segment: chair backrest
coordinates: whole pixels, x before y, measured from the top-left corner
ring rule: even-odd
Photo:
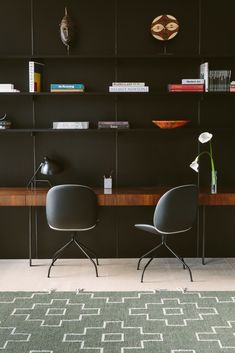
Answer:
[[[95,192],[89,187],[82,185],[66,184],[64,185],[60,185],[53,187],[48,191],[46,199],[46,214],[48,225],[54,229],[63,231],[67,230],[76,231],[82,231],[94,228],[97,222],[97,213],[98,209],[97,204],[97,198]]]
[[[192,227],[196,217],[197,212],[198,198],[198,188],[195,184],[185,185],[176,187],[168,191],[161,197],[156,206],[153,218],[153,225],[157,228],[159,232],[166,233],[172,233],[183,232],[188,230]]]

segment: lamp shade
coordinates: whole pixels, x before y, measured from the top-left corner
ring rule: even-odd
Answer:
[[[60,165],[56,162],[52,160],[47,157],[44,157],[44,159],[42,163],[41,164],[40,173],[44,175],[53,175],[59,173],[62,169]]]

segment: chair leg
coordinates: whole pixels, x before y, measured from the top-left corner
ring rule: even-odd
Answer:
[[[144,267],[143,272],[142,270],[141,280],[141,284],[143,282],[144,274],[146,269],[149,265],[153,259],[154,258],[150,258],[150,259]]]
[[[73,239],[75,243],[83,253],[93,264],[95,268],[96,273],[96,277],[98,277],[98,271],[96,263],[94,261],[86,252],[76,239],[74,235]]]
[[[99,266],[98,258],[96,254],[89,248],[85,245],[79,241],[79,243],[86,251],[90,252],[92,256],[96,259],[96,264]]]
[[[190,275],[190,279],[192,283],[193,281],[191,270],[189,266],[184,262],[185,261],[181,259],[169,246],[165,243],[164,244],[169,251],[183,264],[184,267],[185,265],[188,270]]]
[[[59,257],[64,250],[71,245],[74,241],[72,238],[69,242],[68,242],[62,247],[57,251],[54,253],[53,257],[52,262],[48,270],[48,279],[50,276],[51,267],[54,265],[55,262]]]
[[[142,283],[143,281],[143,279],[146,268],[147,268],[153,259],[153,257],[151,258],[150,259],[145,266],[142,272],[141,281]],[[156,250],[165,244],[163,242],[161,243],[156,247],[152,250]]]
[[[140,258],[137,265],[137,270],[139,270],[140,263],[142,259],[148,255],[149,255],[160,247],[163,243],[158,244],[156,247],[155,247],[140,257]]]
[[[183,263],[183,269],[186,269],[185,262],[183,257],[181,257],[181,259]]]

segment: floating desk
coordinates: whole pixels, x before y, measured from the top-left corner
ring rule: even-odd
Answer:
[[[93,188],[97,195],[98,203],[101,206],[155,206],[159,199],[170,187],[161,188],[157,187],[135,187],[131,188],[129,187],[113,188],[110,194],[107,190],[105,193],[103,188],[93,187]],[[32,242],[32,207],[46,206],[46,196],[48,189],[44,188],[38,188],[35,190],[28,189],[24,187],[11,187],[3,188],[0,188],[0,206],[22,206],[29,207],[29,260],[31,266],[32,260],[31,252]],[[207,192],[199,192],[199,206],[203,206],[203,212],[202,251],[202,263],[205,264],[205,206],[235,206],[235,192],[219,192],[216,194],[211,194]]]
[[[155,206],[160,197],[171,187],[160,188],[158,187],[129,187],[113,188],[111,194],[105,193],[103,188],[95,187],[93,188],[97,195],[99,206]],[[45,206],[46,202],[46,196],[48,189],[46,188],[38,188],[35,190],[28,189],[23,187],[0,187],[0,206]],[[199,192],[199,206],[235,206],[235,192],[220,192],[216,194],[211,194],[207,192]]]

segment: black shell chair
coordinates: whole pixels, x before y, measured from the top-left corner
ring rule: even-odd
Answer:
[[[61,255],[64,250],[74,243],[93,264],[96,272],[96,277],[98,277],[98,272],[97,267],[98,263],[98,259],[95,253],[79,241],[77,233],[90,230],[94,228],[98,221],[97,216],[98,212],[97,198],[95,192],[89,187],[82,185],[66,184],[68,185],[60,185],[53,187],[48,191],[46,201],[46,216],[49,227],[55,230],[66,232],[71,232],[71,239],[61,248],[55,252],[50,266],[48,272],[48,277],[50,277],[51,268],[55,262]],[[96,259],[97,265],[94,261],[88,254],[89,253]]]
[[[187,268],[189,272],[191,281],[193,281],[192,274],[189,266],[185,263],[183,258],[178,256],[167,244],[167,237],[170,236],[186,232],[191,229],[196,218],[198,201],[198,187],[192,183],[188,185],[184,185],[173,188],[168,191],[159,199],[154,212],[153,221],[153,225],[143,224],[135,224],[136,228],[161,236],[161,243],[140,257],[137,268],[139,270],[140,263],[143,258],[151,254],[151,257],[144,267],[141,278],[141,282],[143,282],[144,274],[146,269],[154,258],[153,254],[162,246],[165,246],[183,265],[184,269]]]

